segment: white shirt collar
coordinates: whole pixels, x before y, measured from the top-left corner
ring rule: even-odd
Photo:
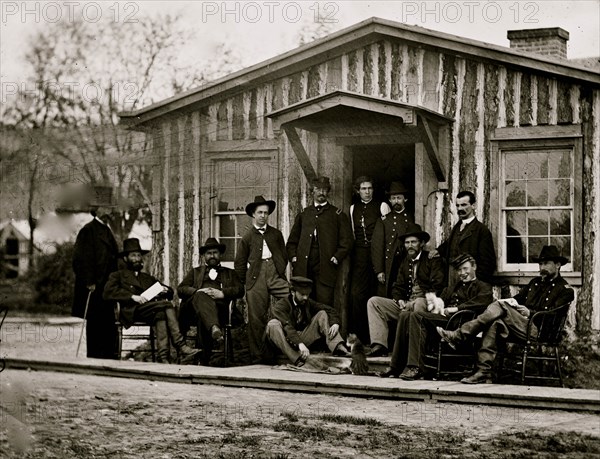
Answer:
[[[320,207],[325,206],[329,203],[328,202],[327,200],[326,202],[322,204],[315,202],[314,201],[314,206],[316,207]]]
[[[102,224],[106,226],[107,226],[105,222],[104,222],[96,216],[93,216],[95,217],[93,218]]]
[[[461,226],[464,226],[470,223],[476,218],[475,215],[467,219],[461,220]]]

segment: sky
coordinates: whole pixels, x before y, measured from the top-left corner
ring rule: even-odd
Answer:
[[[178,2],[144,1],[103,2],[91,1],[60,1],[38,2],[1,1],[0,48],[0,74],[3,92],[10,82],[25,81],[27,68],[22,55],[23,45],[31,34],[48,28],[59,19],[68,20],[79,16],[88,21],[107,19],[122,22],[137,20],[147,14],[182,13],[184,20],[197,31],[196,39],[180,51],[190,59],[209,59],[219,42],[226,41],[235,43],[245,65],[251,65],[296,47],[298,31],[303,24],[312,21],[327,21],[335,31],[375,16],[508,47],[507,30],[560,26],[569,32],[568,58],[600,56],[600,0],[554,1],[466,1],[382,1],[378,2],[358,1],[258,1],[243,2],[201,1]]]

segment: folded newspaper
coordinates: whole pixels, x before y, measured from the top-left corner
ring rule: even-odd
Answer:
[[[143,292],[141,295],[144,298],[148,301],[152,300],[154,298],[158,295],[163,292],[163,286],[158,281]]]

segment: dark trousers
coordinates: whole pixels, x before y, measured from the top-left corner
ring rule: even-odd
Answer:
[[[118,339],[117,327],[115,321],[114,302],[102,300],[102,288],[97,288],[90,296],[86,321],[86,335],[87,357],[91,358],[110,359],[118,359],[117,353],[118,345],[117,339]]]
[[[307,277],[313,281],[313,288],[310,295],[311,298],[320,303],[325,304],[330,306],[334,306],[334,287],[326,285],[320,281],[320,252],[318,243],[312,242],[309,254],[307,270]]]
[[[428,336],[436,336],[435,329],[436,326],[445,326],[447,322],[447,318],[439,314],[435,314],[428,312],[417,312],[405,311],[399,314],[395,341],[390,366],[395,369],[401,371],[407,366],[413,366],[423,369],[423,356],[425,352],[426,341]]]
[[[369,335],[369,326],[367,314],[367,302],[371,297],[376,295],[378,283],[373,267],[370,247],[355,247],[352,262],[351,293],[351,320],[348,329],[357,334],[362,343],[367,343],[371,342]]]

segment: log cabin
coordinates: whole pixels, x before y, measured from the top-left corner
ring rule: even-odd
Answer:
[[[577,293],[569,318],[571,329],[583,334],[600,330],[600,82],[600,71],[566,59],[568,32],[560,28],[509,31],[510,48],[377,18],[372,18],[201,87],[120,116],[127,128],[146,133],[150,148],[146,155],[154,158],[153,195],[153,272],[175,286],[189,269],[199,262],[198,246],[211,235],[227,244],[224,262],[233,262],[238,241],[250,222],[243,207],[260,193],[278,204],[269,222],[288,235],[295,216],[310,200],[307,183],[315,175],[329,176],[332,182],[331,202],[347,212],[352,200],[352,179],[365,174],[374,177],[379,199],[390,182],[398,179],[414,191],[411,202],[415,218],[432,236],[430,249],[442,242],[458,219],[453,202],[459,190],[470,190],[477,196],[477,215],[492,231],[497,254],[496,293],[507,297],[539,273],[534,259],[544,244],[555,244],[570,261],[561,271]],[[335,305],[346,318],[349,268],[347,259],[339,275]]]

